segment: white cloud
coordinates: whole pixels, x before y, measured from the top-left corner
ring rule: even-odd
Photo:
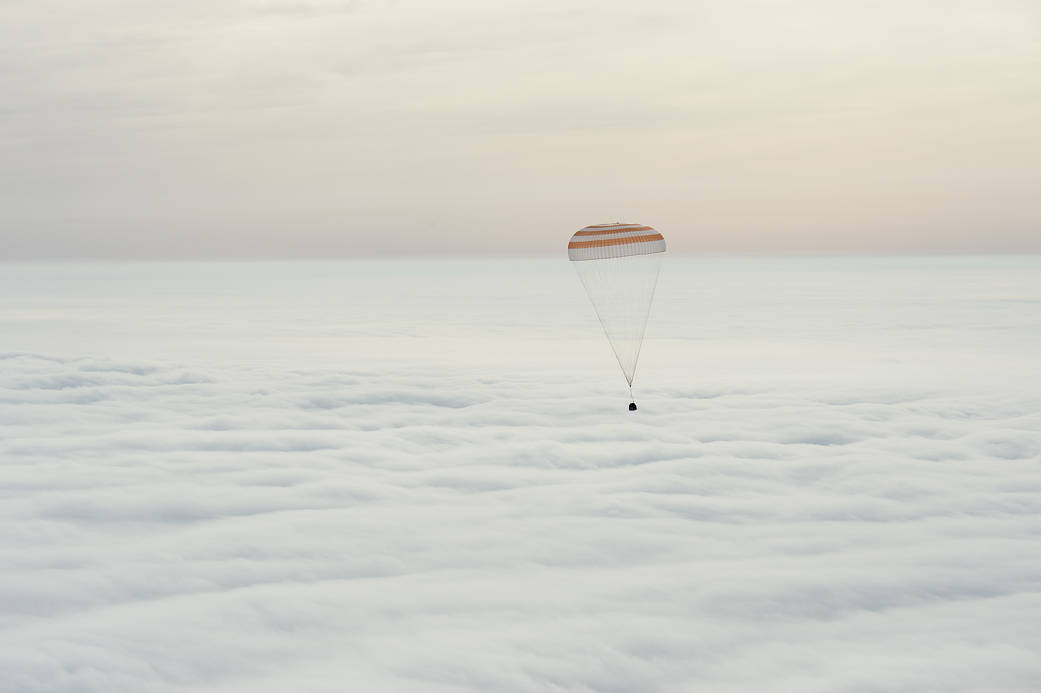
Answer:
[[[3,485],[2,663],[7,691],[279,690],[294,681],[325,691],[363,680],[369,690],[684,690],[690,688],[804,690],[1031,690],[1041,678],[1038,659],[1041,564],[1037,550],[1041,445],[1037,397],[1010,403],[1001,417],[983,416],[986,404],[967,394],[903,396],[886,403],[847,390],[843,406],[813,400],[802,393],[720,393],[707,400],[651,391],[654,412],[631,418],[607,415],[588,394],[525,393],[492,378],[455,396],[420,396],[443,385],[438,377],[228,369],[190,377],[177,365],[42,359],[25,353],[2,359]]]
[[[642,411],[628,414],[610,355],[576,281],[564,264],[495,262],[402,264],[12,266],[0,280],[0,331],[16,349],[0,355],[0,691],[16,693],[70,691],[686,691],[1034,691],[1041,680],[1041,500],[1041,391],[1029,366],[1036,363],[1036,258],[915,260],[668,261],[638,382]],[[351,296],[341,316],[332,297]]]

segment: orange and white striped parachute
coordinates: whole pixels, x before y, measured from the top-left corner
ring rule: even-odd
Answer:
[[[568,244],[568,257],[574,264],[630,388],[630,395],[663,254],[667,248],[663,236],[651,227],[638,224],[615,223],[588,226],[575,233]],[[635,402],[629,408],[635,410]]]

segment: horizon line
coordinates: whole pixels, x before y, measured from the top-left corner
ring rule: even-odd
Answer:
[[[567,261],[566,249],[560,253],[429,253],[401,254],[379,253],[352,255],[317,255],[283,256],[267,255],[133,256],[47,256],[16,258],[0,258],[1,265],[57,263],[228,263],[307,262],[453,260],[559,259]],[[669,255],[691,258],[812,258],[863,257],[867,258],[940,257],[1031,256],[1041,255],[1041,248],[1026,249],[984,250],[935,250],[869,251],[839,251],[835,250],[756,252],[732,251],[668,251]]]

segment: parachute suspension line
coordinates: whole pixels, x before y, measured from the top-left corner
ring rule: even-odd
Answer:
[[[633,256],[609,257],[600,260],[580,261],[573,263],[589,297],[628,385],[632,385],[640,352],[649,311],[660,267],[661,253]]]

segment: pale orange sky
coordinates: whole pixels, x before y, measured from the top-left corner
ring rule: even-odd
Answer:
[[[0,259],[98,257],[321,257],[403,253],[562,253],[571,232],[587,224],[621,220],[653,224],[679,252],[929,252],[1041,250],[1041,3],[1026,0],[872,1],[508,1],[192,0],[177,2],[34,0],[0,8]]]

